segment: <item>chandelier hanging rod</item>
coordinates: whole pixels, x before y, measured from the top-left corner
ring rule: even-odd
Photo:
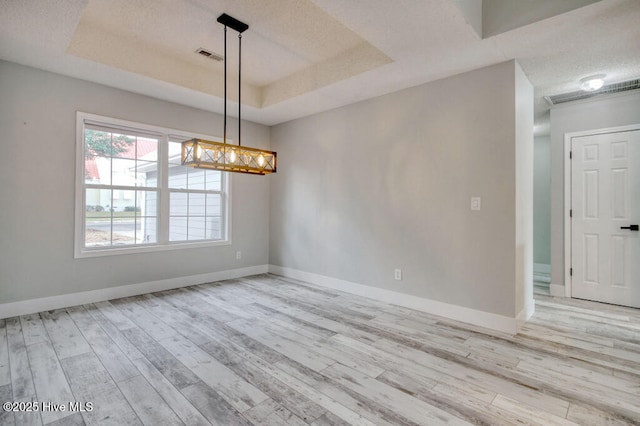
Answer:
[[[227,105],[227,36],[227,26],[238,32],[239,44],[239,55],[238,76],[239,80],[238,89],[238,120],[241,121],[241,61],[242,57],[241,53],[242,49],[242,33],[249,28],[248,24],[238,20],[225,13],[224,13],[217,18],[217,22],[218,22],[224,25],[224,76],[224,96],[225,100],[224,107],[224,140],[226,143]],[[241,146],[241,126],[238,127],[238,145]]]

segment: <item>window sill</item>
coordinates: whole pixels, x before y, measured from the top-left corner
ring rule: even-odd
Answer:
[[[113,248],[103,249],[99,248],[91,249],[81,249],[75,251],[74,258],[87,258],[108,256],[136,254],[143,253],[177,250],[212,247],[231,245],[231,240],[219,240],[215,241],[181,242],[176,242],[164,244],[137,246],[131,246],[119,248]]]

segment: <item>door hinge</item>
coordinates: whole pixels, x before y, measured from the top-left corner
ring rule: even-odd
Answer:
[[[572,209],[570,209],[570,215],[568,216],[572,217]]]
[[[570,151],[570,155],[569,156],[571,160],[572,158],[572,151]]]
[[[574,275],[573,274],[573,268],[570,268],[570,276]]]

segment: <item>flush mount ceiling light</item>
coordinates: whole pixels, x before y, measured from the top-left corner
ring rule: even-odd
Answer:
[[[248,29],[248,25],[226,14],[221,14],[216,21],[224,25],[224,125],[223,142],[217,142],[200,139],[192,139],[182,142],[182,152],[181,159],[183,165],[198,168],[262,175],[276,173],[276,162],[277,156],[276,152],[261,149],[244,147],[241,146],[241,49],[242,33]],[[238,79],[238,145],[227,144],[227,26],[238,32],[239,50]]]
[[[599,89],[604,85],[604,81],[605,75],[600,73],[599,75],[595,75],[584,78],[580,80],[581,85],[580,86],[581,89],[588,92],[595,91]]]

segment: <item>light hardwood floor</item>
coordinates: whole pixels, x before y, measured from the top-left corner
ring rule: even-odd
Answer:
[[[50,411],[18,413],[0,411],[0,425],[67,424],[162,425],[166,424],[273,425],[416,425],[461,424],[507,425],[640,424],[640,311],[581,301],[537,296],[536,314],[517,336],[489,334],[479,329],[403,308],[271,275],[245,278],[0,320],[0,401],[92,402],[91,412]]]

